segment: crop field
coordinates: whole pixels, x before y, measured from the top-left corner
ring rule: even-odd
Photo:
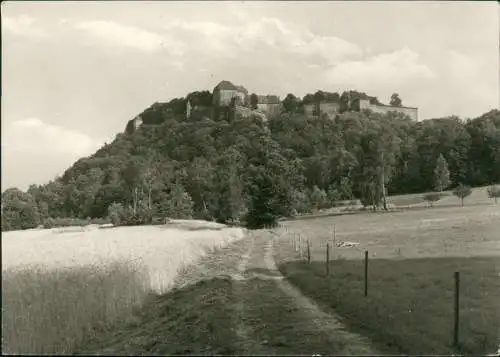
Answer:
[[[406,354],[461,354],[484,355],[498,350],[500,331],[500,308],[497,304],[500,288],[500,207],[488,199],[484,189],[476,189],[462,208],[457,197],[446,196],[431,209],[417,197],[391,197],[390,202],[406,209],[385,213],[362,212],[354,214],[286,221],[277,228],[252,231],[193,221],[176,221],[160,226],[101,229],[92,226],[10,232],[2,235],[2,350],[7,353],[154,355],[204,354],[259,355],[310,353],[347,355]],[[454,300],[454,274],[460,271],[459,346],[453,346]],[[368,296],[364,296],[364,251],[369,253]],[[326,243],[330,246],[328,272],[326,276]],[[312,263],[306,260],[308,244]]]
[[[7,353],[49,353],[70,353],[85,342],[87,337],[130,313],[151,293],[160,294],[170,289],[177,275],[190,264],[211,251],[215,251],[243,237],[244,231],[237,228],[215,229],[179,222],[174,229],[167,226],[127,227],[100,230],[95,227],[69,227],[61,229],[17,231],[2,234],[2,352]]]
[[[314,300],[325,310],[337,313],[348,328],[370,338],[380,352],[403,354],[442,354],[459,353],[483,355],[497,351],[500,341],[500,307],[497,302],[500,292],[500,205],[494,205],[482,188],[474,191],[462,208],[457,197],[446,197],[433,208],[409,210],[391,213],[360,214],[285,222],[285,233],[281,235],[275,252],[280,271],[307,296]],[[454,271],[461,273],[459,312],[459,346],[453,346],[454,302]],[[364,251],[368,251],[368,297],[364,296]],[[330,245],[328,277],[326,273],[326,244]],[[307,263],[307,245],[309,241],[311,264]],[[342,241],[351,243],[349,247],[338,247]]]

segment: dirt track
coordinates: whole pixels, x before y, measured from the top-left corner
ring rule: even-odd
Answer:
[[[183,294],[174,298],[160,297],[147,308],[148,313],[142,313],[134,325],[138,328],[124,327],[111,338],[102,339],[90,352],[125,354],[245,354],[255,355],[294,354],[375,355],[369,342],[357,335],[347,332],[336,317],[324,312],[314,303],[284,279],[275,264],[274,251],[281,244],[287,244],[273,231],[257,231],[249,234],[248,238],[208,255],[198,264],[183,272],[176,281],[177,289],[172,294]],[[163,328],[154,317],[167,308],[172,310],[169,322],[173,328]],[[183,320],[194,321],[192,326],[181,325]]]

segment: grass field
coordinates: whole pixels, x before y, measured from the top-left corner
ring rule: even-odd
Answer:
[[[412,208],[386,213],[363,213],[283,222],[285,229],[255,231],[250,234],[238,228],[223,228],[215,224],[202,226],[192,221],[179,221],[160,226],[101,229],[94,227],[72,227],[2,233],[2,351],[6,353],[45,354],[97,352],[107,354],[288,354],[295,353],[348,354],[365,348],[357,343],[368,336],[368,351],[373,343],[379,353],[416,354],[448,354],[452,352],[453,272],[461,272],[460,312],[461,323],[459,352],[482,355],[498,350],[500,310],[497,302],[500,291],[500,207],[487,198],[485,189],[477,189],[465,202],[464,208],[454,196],[445,197],[430,209],[416,197],[391,197],[392,203]],[[280,273],[266,264],[273,254],[284,276],[326,312],[325,316],[302,296],[285,287],[286,280],[273,280]],[[363,258],[365,249],[369,252],[369,296],[363,297]],[[335,330],[337,314],[355,337],[340,338],[340,330]],[[326,243],[331,243],[329,277],[324,276]],[[351,248],[332,247],[340,241],[357,243]],[[305,262],[306,244],[309,240],[312,264]],[[301,257],[293,244],[301,246]]]
[[[448,354],[456,350],[452,345],[453,327],[453,273],[459,270],[461,274],[460,311],[460,344],[457,352],[481,355],[496,351],[500,343],[500,307],[497,302],[500,292],[500,206],[495,206],[480,190],[476,190],[463,208],[458,201],[455,197],[446,198],[434,208],[382,214],[363,214],[285,222],[288,232],[281,239],[280,248],[276,253],[280,271],[305,294],[316,301],[327,310],[338,313],[349,328],[370,338],[382,353],[413,354]],[[326,278],[326,244],[333,246],[334,240],[359,243],[351,248],[333,247],[330,252],[330,274]],[[364,297],[364,250],[369,251],[369,297]],[[310,242],[311,265],[306,262],[307,241]],[[298,254],[292,243],[293,239],[301,247]]]
[[[55,353],[70,353],[94,333],[126,316],[145,299],[149,292],[162,293],[170,289],[177,274],[211,250],[217,249],[243,237],[243,231],[236,228],[217,230],[203,230],[189,231],[157,226],[105,229],[95,229],[76,227],[60,229],[19,231],[2,234],[2,351],[6,353],[46,354]]]

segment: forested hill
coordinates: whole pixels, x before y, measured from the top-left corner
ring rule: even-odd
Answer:
[[[243,220],[250,226],[258,226],[284,216],[330,206],[337,200],[358,198],[367,203],[380,202],[380,184],[383,179],[390,194],[432,191],[435,187],[435,167],[440,154],[446,160],[452,187],[460,183],[475,186],[500,182],[500,111],[494,110],[466,122],[454,117],[415,122],[396,114],[381,115],[368,112],[344,112],[333,120],[326,117],[310,119],[290,105],[282,115],[265,123],[257,117],[214,120],[201,116],[185,120],[185,101],[178,99],[165,104],[157,103],[140,115],[148,120],[137,130],[118,134],[113,142],[104,146],[91,156],[77,161],[60,177],[45,185],[32,185],[26,193],[12,188],[2,193],[2,230],[33,227],[57,217],[109,217],[116,222],[149,223],[156,217],[192,217],[218,220],[223,222]]]

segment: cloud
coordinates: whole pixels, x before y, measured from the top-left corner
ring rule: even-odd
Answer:
[[[479,112],[483,112],[498,107],[499,95],[498,77],[499,67],[498,56],[487,57],[476,54],[467,54],[454,50],[448,50],[442,61],[443,75],[447,80],[447,92],[455,99],[454,104],[454,109],[459,111],[467,116],[474,116]],[[452,108],[446,108],[449,112]],[[496,72],[497,76],[491,74]]]
[[[384,91],[404,87],[411,84],[414,85],[436,78],[436,75],[431,68],[421,62],[418,53],[406,48],[405,48],[388,53],[384,53],[369,57],[363,60],[347,61],[338,64],[332,67],[327,73],[328,81],[366,90],[371,90],[378,89]]]
[[[112,21],[86,21],[76,23],[75,28],[81,30],[98,39],[103,41],[109,45],[120,45],[126,47],[131,48],[150,53],[162,50],[166,50],[175,55],[183,54],[182,43],[168,36],[164,36],[160,34],[135,27],[123,25]]]
[[[27,153],[32,152],[45,153],[70,157],[77,157],[89,155],[99,147],[101,143],[84,134],[58,126],[46,123],[38,118],[28,118],[22,120],[16,121],[6,126],[2,133],[2,145],[7,151],[23,152]]]
[[[38,118],[27,118],[6,124],[2,122],[2,136],[1,149],[2,161],[2,184],[3,188],[15,186],[25,190],[31,184],[36,183],[40,184],[55,178],[56,174],[61,174],[78,159],[89,155],[96,151],[105,141],[101,139],[95,139],[82,133],[59,126],[43,122]]]
[[[36,20],[32,17],[25,15],[20,15],[22,16],[14,17],[2,16],[2,26],[4,30],[13,34],[20,36],[32,37],[39,38],[48,36],[45,31],[35,25]]]
[[[269,57],[277,55],[300,56],[309,60],[325,64],[333,64],[346,59],[358,58],[364,53],[358,45],[334,36],[322,36],[311,32],[306,29],[286,23],[279,19],[271,17],[264,17],[257,20],[246,19],[236,25],[229,25],[206,21],[194,21],[174,20],[164,26],[165,30],[188,43],[193,50],[199,49],[205,55],[212,58],[229,58],[239,56],[239,60],[244,60],[241,56],[248,55],[257,55]]]

